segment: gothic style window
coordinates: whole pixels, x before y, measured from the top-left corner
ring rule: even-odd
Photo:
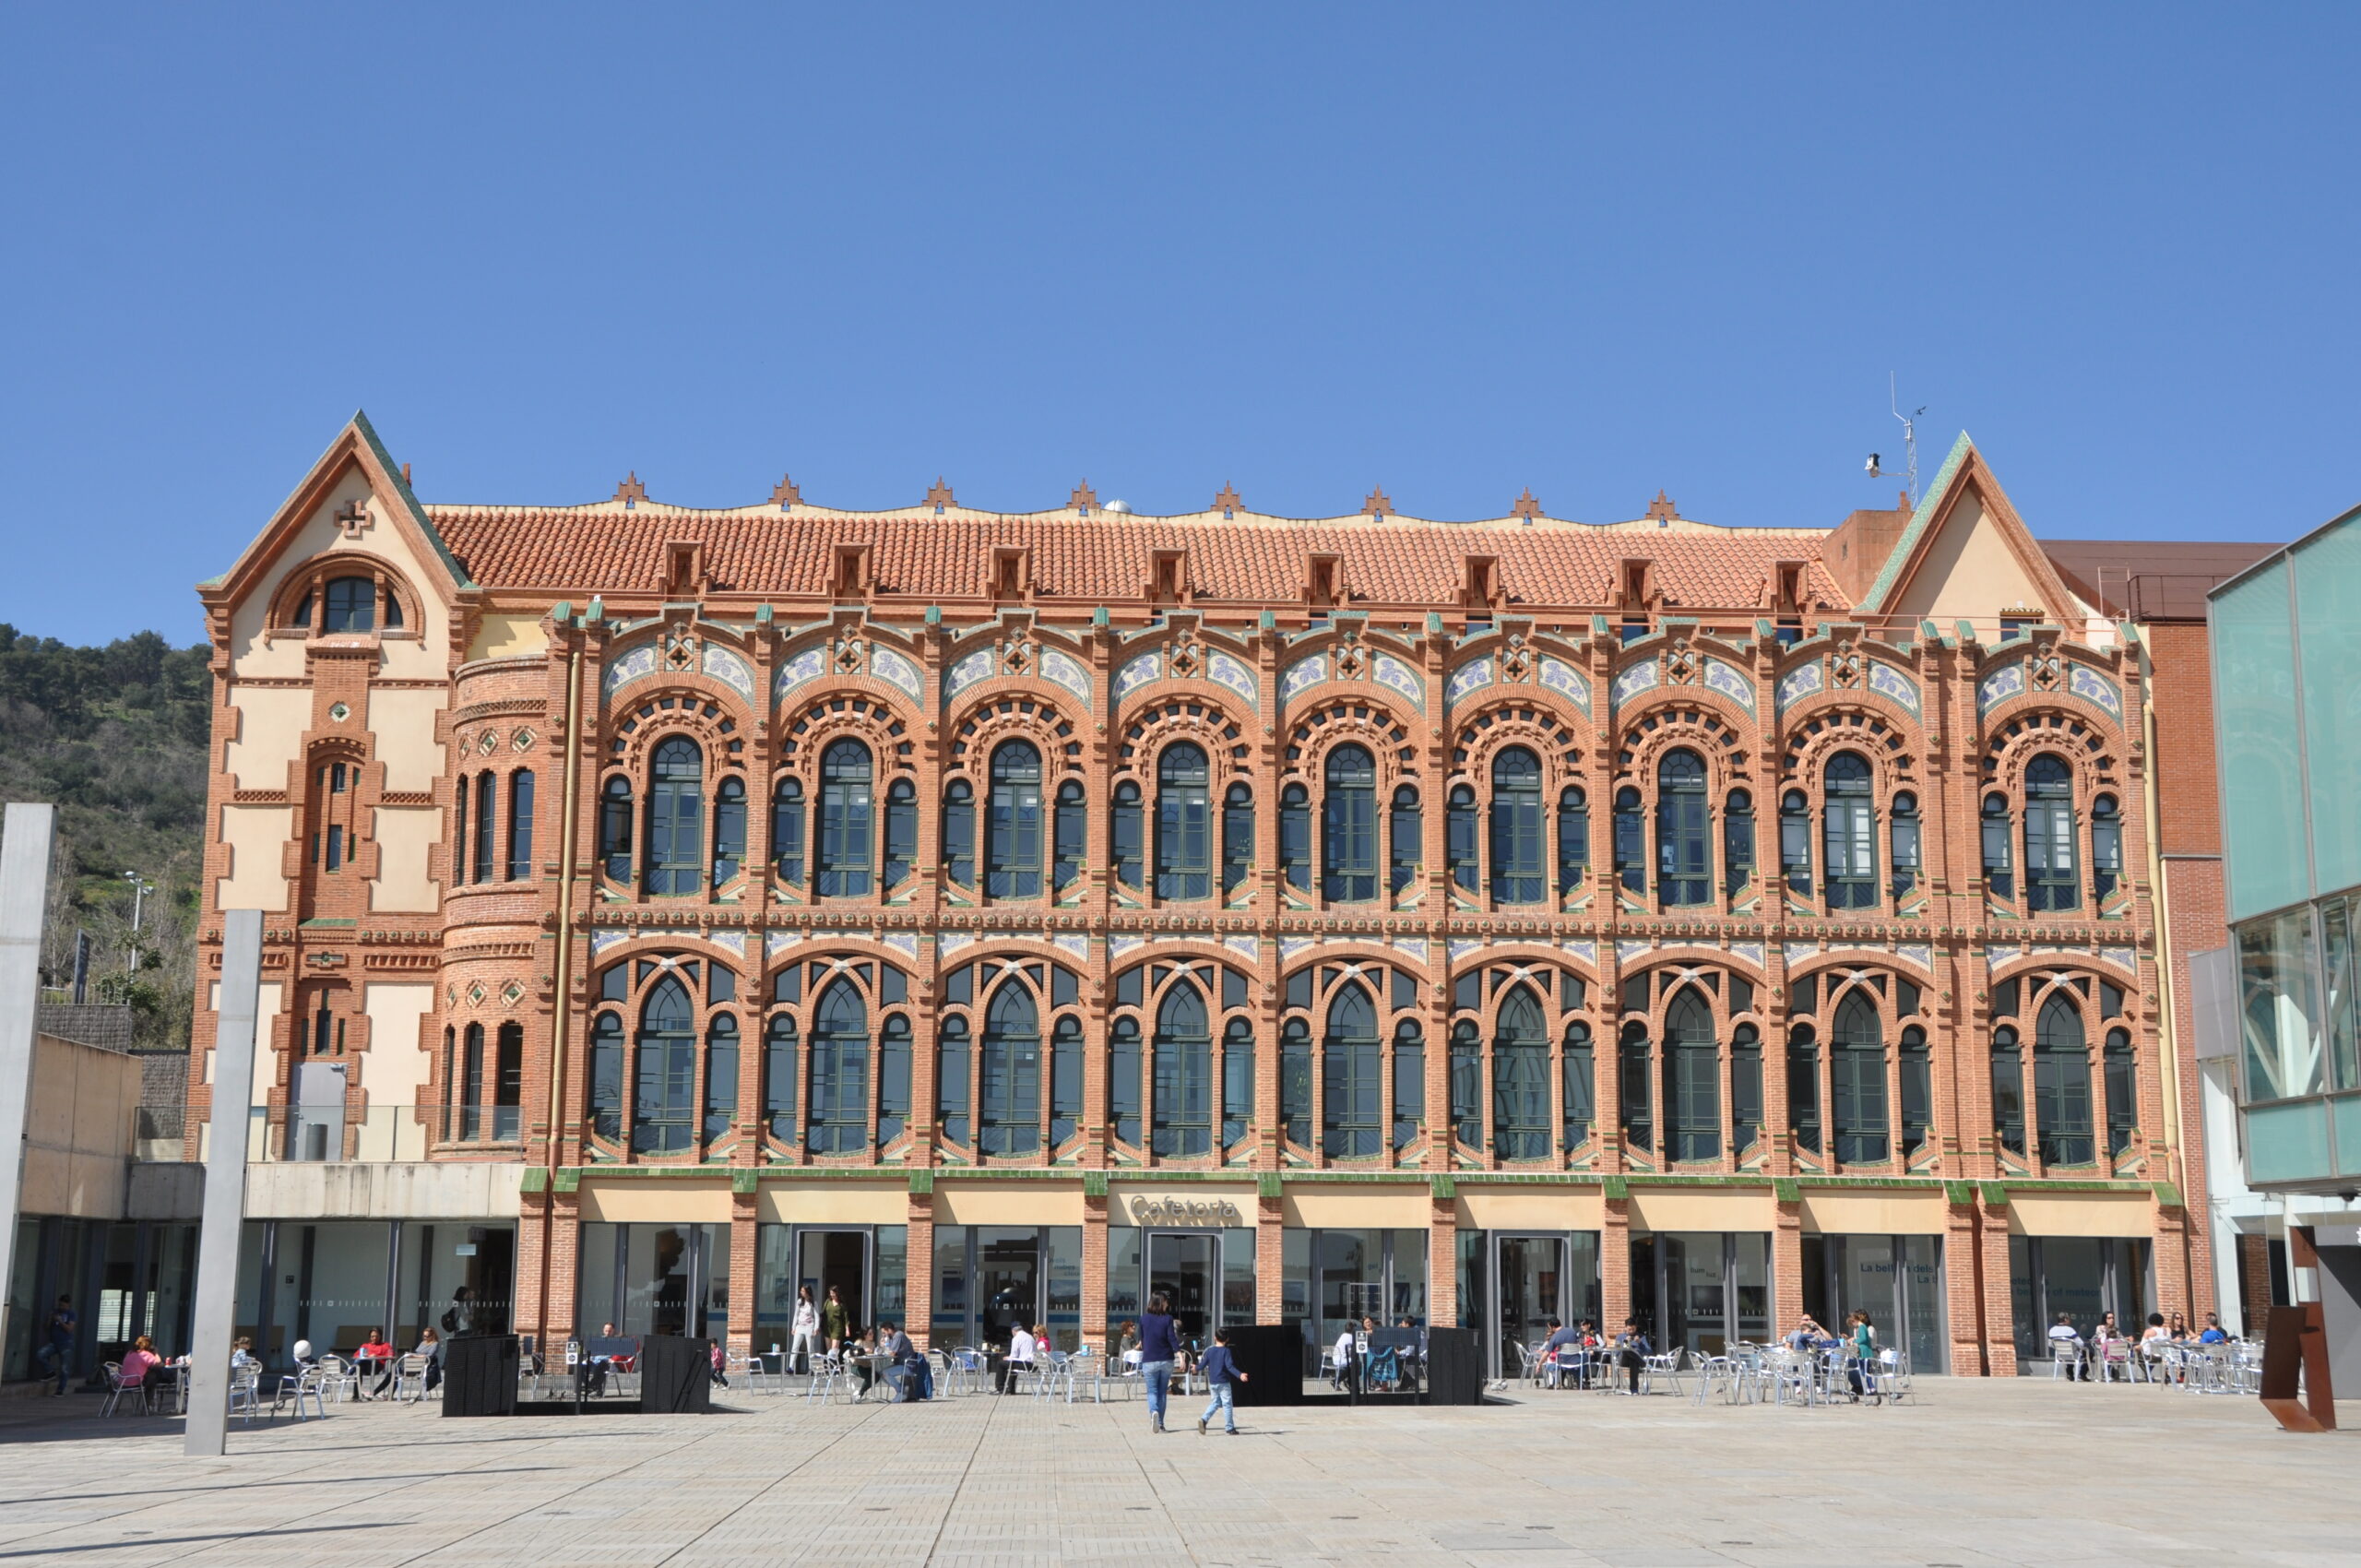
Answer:
[[[1120,885],[1136,890],[1142,886],[1145,852],[1141,794],[1137,783],[1126,779],[1116,786],[1111,814],[1109,842],[1114,877]]]
[[[1335,991],[1329,1004],[1323,1044],[1323,1151],[1331,1158],[1370,1157],[1382,1152],[1385,1129],[1382,1111],[1380,1043],[1375,1009],[1366,990],[1349,980]]]
[[[1284,1140],[1309,1147],[1311,1134],[1312,1049],[1309,1024],[1301,1016],[1288,1017],[1282,1026],[1280,1047],[1280,1113]]]
[[[621,1136],[622,1092],[625,1035],[622,1016],[614,1011],[599,1013],[590,1034],[589,1111],[593,1134],[612,1141]]]
[[[1396,1023],[1393,1042],[1394,1063],[1394,1147],[1406,1148],[1417,1139],[1425,1116],[1424,1034],[1418,1019],[1406,1017]]]
[[[1790,790],[1783,793],[1779,819],[1781,872],[1789,890],[1808,897],[1812,890],[1810,837],[1808,801],[1802,790]]]
[[[965,1014],[952,1013],[942,1018],[938,1031],[937,1088],[938,1094],[937,1120],[943,1140],[951,1144],[964,1146],[969,1142],[967,1111],[970,1084],[970,1031]]]
[[[639,1153],[680,1153],[691,1148],[693,1138],[693,1096],[695,1075],[694,1007],[687,990],[678,978],[668,974],[654,985],[644,1006],[636,1047],[637,1060],[633,1113],[633,1148]]]
[[[1986,796],[1981,806],[1981,863],[1985,881],[1991,895],[2004,898],[2012,897],[2010,807],[2006,796],[1996,791]]]
[[[1570,1152],[1590,1138],[1596,1115],[1596,1087],[1594,1051],[1590,1025],[1579,1019],[1566,1025],[1562,1063],[1562,1095],[1563,1145]]]
[[[1545,839],[1538,759],[1525,747],[1508,747],[1493,760],[1490,828],[1493,897],[1496,902],[1509,904],[1538,903],[1545,897]]]
[[[1570,785],[1561,791],[1557,811],[1558,855],[1558,891],[1562,897],[1578,893],[1588,869],[1589,826],[1586,795],[1582,787]]]
[[[914,783],[907,778],[896,778],[887,789],[884,819],[881,884],[889,892],[909,878],[914,870],[918,846],[918,813]]]
[[[1399,785],[1393,794],[1389,823],[1390,849],[1389,891],[1397,896],[1408,889],[1415,882],[1423,858],[1422,814],[1418,792],[1412,785]]]
[[[1643,1150],[1652,1149],[1655,1144],[1654,1119],[1651,1108],[1649,1047],[1645,1022],[1633,1020],[1623,1025],[1620,1039],[1620,1094],[1619,1121],[1627,1146]]]
[[[945,785],[941,828],[942,852],[946,880],[960,887],[975,886],[975,857],[976,816],[972,786],[965,778],[954,778]]]
[[[1211,830],[1207,762],[1204,751],[1192,742],[1179,742],[1167,746],[1158,757],[1157,814],[1156,894],[1160,900],[1203,899],[1211,895]]]
[[[1548,1033],[1542,1007],[1529,988],[1519,983],[1503,993],[1495,1015],[1493,1072],[1495,1150],[1501,1158],[1532,1159],[1546,1158],[1550,1152],[1551,1133]]]
[[[1069,780],[1059,786],[1053,817],[1054,851],[1053,885],[1061,893],[1080,879],[1086,856],[1086,813],[1084,789],[1078,781]]]
[[[327,580],[323,590],[323,614],[321,630],[327,634],[365,633],[375,629],[376,584],[369,577],[347,576]]]
[[[1323,811],[1323,897],[1331,902],[1365,902],[1377,897],[1379,861],[1374,792],[1375,768],[1370,751],[1356,743],[1336,746],[1326,757]]]
[[[770,1136],[784,1141],[792,1141],[796,1132],[797,1090],[800,1080],[796,1021],[791,1015],[783,1013],[773,1016],[766,1029],[763,1075],[765,1117]]]
[[[647,814],[647,894],[651,897],[687,897],[700,892],[704,874],[702,754],[696,743],[682,736],[672,736],[657,745],[652,759]]]
[[[2093,803],[2091,856],[2094,898],[2103,901],[2114,895],[2120,884],[2122,870],[2122,820],[2117,799],[2111,794],[2100,794]]]
[[[1753,1024],[1739,1024],[1734,1028],[1731,1051],[1731,1093],[1734,1147],[1742,1154],[1758,1141],[1763,1118],[1762,1047],[1758,1030]]]
[[[1116,1018],[1109,1028],[1108,1118],[1115,1139],[1136,1146],[1141,1141],[1142,1083],[1141,1078],[1143,1062],[1140,1028],[1136,1019],[1128,1016]]]
[[[1743,788],[1731,790],[1726,798],[1724,819],[1724,885],[1726,894],[1734,897],[1743,892],[1753,877],[1755,851],[1755,823],[1751,793]]]
[[[1254,861],[1254,817],[1253,796],[1251,787],[1243,783],[1234,783],[1227,790],[1222,823],[1222,890],[1227,895],[1244,884]]]
[[[780,780],[775,791],[771,837],[776,873],[781,883],[799,885],[804,880],[804,798],[801,781],[791,777]]]
[[[519,769],[511,776],[509,786],[509,879],[518,881],[529,880],[532,874],[534,809],[534,775],[530,769]]]
[[[1835,1157],[1845,1164],[1881,1162],[1890,1158],[1890,1129],[1886,1091],[1886,1054],[1877,1006],[1866,989],[1857,985],[1848,990],[1838,1004],[1832,1026],[1831,1072]]]
[[[882,1148],[902,1135],[912,1111],[913,1054],[910,1024],[907,1015],[894,1014],[884,1017],[879,1031],[878,1062],[878,1103],[877,1146]]]
[[[819,995],[813,1021],[811,1048],[808,1143],[814,1154],[859,1154],[868,1146],[868,1077],[870,1049],[867,1007],[859,987],[849,979],[838,978]]]
[[[1279,854],[1281,873],[1287,885],[1307,892],[1311,886],[1311,815],[1308,791],[1299,784],[1289,784],[1281,792],[1279,819]]]
[[[1173,982],[1165,992],[1156,1016],[1153,1152],[1160,1156],[1194,1157],[1210,1152],[1213,1112],[1211,1095],[1212,1054],[1205,1000],[1193,982],[1184,978]]]
[[[1790,1028],[1788,1043],[1788,1083],[1789,1114],[1796,1143],[1800,1147],[1817,1154],[1821,1148],[1817,1039],[1811,1026],[1798,1023]]]
[[[1223,1109],[1222,1145],[1226,1149],[1252,1132],[1254,1109],[1254,1047],[1252,1023],[1244,1016],[1232,1016],[1225,1029],[1223,1044]]]
[[[1680,747],[1666,754],[1658,768],[1657,837],[1659,896],[1666,906],[1694,906],[1710,902],[1709,819],[1703,763],[1695,752]]]
[[[1677,1161],[1717,1158],[1721,1152],[1720,1105],[1720,1062],[1712,1008],[1693,985],[1678,992],[1666,1009],[1663,1043],[1664,1104],[1667,1121],[1667,1158]]]
[[[1901,1104],[1902,1149],[1905,1157],[1924,1145],[1931,1133],[1932,1101],[1931,1063],[1926,1029],[1916,1025],[1908,1025],[1902,1029],[1899,1055]]]
[[[742,781],[735,777],[725,777],[717,787],[714,815],[713,885],[717,889],[737,876],[742,868],[747,837],[747,814],[746,792]]]
[[[1465,784],[1453,786],[1449,792],[1446,817],[1446,866],[1453,885],[1471,894],[1481,889],[1481,873],[1477,838],[1477,807],[1473,790]]]
[[[1898,901],[1916,887],[1922,862],[1922,826],[1916,794],[1909,791],[1897,792],[1892,800],[1890,837],[1892,896]]]
[[[1052,1147],[1061,1146],[1074,1137],[1080,1127],[1084,1110],[1084,1040],[1080,1018],[1071,1014],[1060,1016],[1054,1024],[1050,1050],[1050,1137]]]
[[[872,779],[871,754],[860,742],[845,737],[830,743],[822,758],[817,837],[817,893],[824,897],[866,897],[872,892]]]
[[[1041,766],[1039,752],[1029,742],[1011,740],[995,748],[991,760],[991,799],[986,840],[985,891],[990,897],[1023,899],[1039,897],[1042,850]]]
[[[1009,978],[994,992],[987,1011],[982,1051],[978,1147],[983,1154],[1009,1156],[1031,1153],[1039,1146],[1041,1068],[1038,1010],[1030,990],[1016,978]]]
[[[1453,1025],[1447,1068],[1453,1136],[1457,1142],[1480,1149],[1483,1142],[1483,1049],[1480,1030],[1475,1020],[1464,1018]]]
[[[1854,752],[1840,752],[1831,758],[1824,771],[1823,871],[1829,909],[1873,909],[1878,901],[1871,773],[1867,761]]]
[[[2136,1074],[2130,1032],[2118,1027],[2107,1031],[2103,1054],[2108,1153],[2118,1158],[2129,1150],[2137,1124]]]
[[[707,1025],[704,1136],[709,1144],[730,1134],[737,1108],[740,1036],[737,1019],[728,1013],[717,1014]]]
[[[2035,1065],[2035,1119],[2041,1157],[2047,1164],[2086,1165],[2094,1161],[2090,1066],[2082,1017],[2068,992],[2053,991],[2042,1004],[2036,1019]]]
[[[2025,1133],[2022,1051],[2016,1028],[2006,1025],[1994,1028],[1991,1047],[1991,1088],[1997,1140],[2002,1147],[2022,1156],[2025,1150]]]
[[[477,778],[475,836],[470,880],[479,884],[492,881],[496,875],[496,822],[497,792],[495,775],[485,770]]]
[[[1644,837],[1643,796],[1636,787],[1625,786],[1618,790],[1614,803],[1612,839],[1616,873],[1624,891],[1645,895],[1647,868]]]
[[[2024,828],[2027,902],[2032,910],[2070,910],[2080,905],[2080,889],[2075,862],[2077,837],[2072,795],[2072,774],[2064,761],[2054,754],[2042,754],[2032,760],[2025,771],[2026,803]]]

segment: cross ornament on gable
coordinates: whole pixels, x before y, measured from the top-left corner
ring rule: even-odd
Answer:
[[[370,526],[372,519],[365,502],[355,498],[338,506],[334,515],[345,537],[350,540],[359,540],[363,529]]]

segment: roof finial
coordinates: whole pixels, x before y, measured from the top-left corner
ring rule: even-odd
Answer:
[[[637,503],[647,499],[647,493],[636,476],[635,469],[628,474],[626,480],[620,482],[611,500],[623,502],[627,508],[634,507]]]
[[[1393,509],[1390,500],[1383,492],[1382,486],[1373,488],[1364,503],[1364,513],[1382,522]]]
[[[953,492],[940,474],[937,480],[925,495],[924,504],[931,506],[938,517],[943,514],[947,507],[955,505]]]
[[[1645,517],[1655,521],[1660,528],[1667,526],[1670,520],[1680,519],[1676,506],[1664,489],[1660,487],[1658,495],[1646,510]]]
[[[1526,486],[1512,506],[1512,515],[1518,517],[1528,526],[1542,511],[1541,505]]]
[[[770,501],[781,510],[786,510],[801,503],[800,489],[793,482],[790,476],[785,474],[771,493]]]
[[[1095,492],[1086,478],[1073,492],[1068,504],[1086,517],[1097,504]]]
[[[1213,506],[1222,512],[1225,518],[1232,518],[1237,511],[1242,509],[1242,500],[1233,485],[1226,481],[1215,498]]]

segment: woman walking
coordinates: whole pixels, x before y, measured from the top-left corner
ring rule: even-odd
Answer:
[[[1167,1296],[1159,1292],[1151,1297],[1140,1328],[1142,1372],[1146,1386],[1153,1431],[1160,1433],[1166,1431],[1165,1418],[1170,1380],[1180,1349],[1177,1330]]]
[[[852,1327],[848,1309],[842,1300],[837,1287],[830,1285],[820,1308],[819,1320],[825,1348],[832,1351],[839,1348],[849,1335]]]
[[[799,1287],[792,1320],[792,1337],[788,1363],[808,1373],[812,1369],[812,1356],[820,1337],[820,1315],[809,1284]]]

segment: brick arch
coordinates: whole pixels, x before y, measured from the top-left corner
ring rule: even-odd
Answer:
[[[1399,784],[1418,780],[1418,721],[1370,694],[1358,692],[1296,705],[1307,710],[1291,715],[1281,766],[1281,778],[1301,781],[1316,793],[1324,778],[1325,758],[1336,746],[1350,742],[1366,746],[1375,762],[1377,798],[1382,802]]]
[[[987,779],[991,754],[1003,741],[1018,738],[1033,743],[1041,755],[1045,783],[1067,775],[1080,776],[1085,766],[1084,721],[1074,717],[1067,707],[1035,691],[1010,689],[966,704],[946,722],[945,774],[964,774],[980,787]],[[1052,688],[1070,700],[1062,688]]]
[[[643,700],[620,714],[611,714],[605,728],[600,777],[623,771],[640,787],[654,747],[673,735],[684,735],[697,742],[705,758],[706,778],[714,779],[730,771],[745,774],[750,766],[747,733],[738,716],[701,682],[649,686]]]
[[[1567,784],[1586,783],[1582,754],[1591,733],[1589,723],[1572,704],[1535,688],[1482,701],[1466,719],[1455,721],[1453,734],[1452,778],[1489,787],[1492,760],[1506,746],[1522,745],[1535,753],[1542,766],[1542,790],[1549,801]]]
[[[2061,704],[2047,701],[2017,713],[2005,724],[1987,731],[1979,763],[1979,789],[2004,788],[2014,797],[2022,793],[2023,769],[2034,755],[2053,751],[2067,760],[2075,776],[2078,803],[2086,805],[2090,795],[2103,789],[2123,794],[2123,786],[2112,777],[2120,765],[2111,740],[2098,725]]]
[[[1815,798],[1820,794],[1821,778],[1830,758],[1840,751],[1856,751],[1870,764],[1880,801],[1886,799],[1893,789],[1905,786],[1911,781],[1911,731],[1859,703],[1848,700],[1822,706],[1789,731],[1781,755],[1781,783],[1804,786]]]
[[[802,703],[781,726],[777,742],[777,766],[771,782],[792,774],[801,779],[807,790],[817,789],[819,763],[829,742],[849,735],[867,743],[872,755],[873,777],[881,781],[894,775],[915,776],[917,771],[919,719],[897,702],[889,702],[868,693],[842,690]]]
[[[293,616],[306,593],[321,593],[330,578],[352,576],[370,576],[382,588],[391,591],[399,604],[404,623],[395,635],[422,636],[423,600],[404,568],[375,553],[364,551],[338,551],[310,559],[288,573],[272,593],[266,608],[266,626],[275,633],[301,633],[305,630],[293,625]],[[381,610],[373,615],[376,634],[385,633]],[[314,602],[312,629],[316,631],[323,606]]]
[[[1645,792],[1655,789],[1658,765],[1664,753],[1680,745],[1696,751],[1708,766],[1708,798],[1716,801],[1734,784],[1750,780],[1744,730],[1733,725],[1719,698],[1703,702],[1679,701],[1654,706],[1651,710],[1626,718],[1618,740],[1615,778],[1618,784],[1635,783]]]
[[[1152,794],[1157,778],[1157,759],[1168,746],[1182,740],[1200,745],[1206,753],[1213,798],[1217,805],[1220,790],[1234,778],[1251,778],[1252,756],[1252,724],[1237,717],[1229,705],[1202,697],[1163,693],[1126,715],[1116,741],[1114,769],[1117,776],[1133,778]]]

